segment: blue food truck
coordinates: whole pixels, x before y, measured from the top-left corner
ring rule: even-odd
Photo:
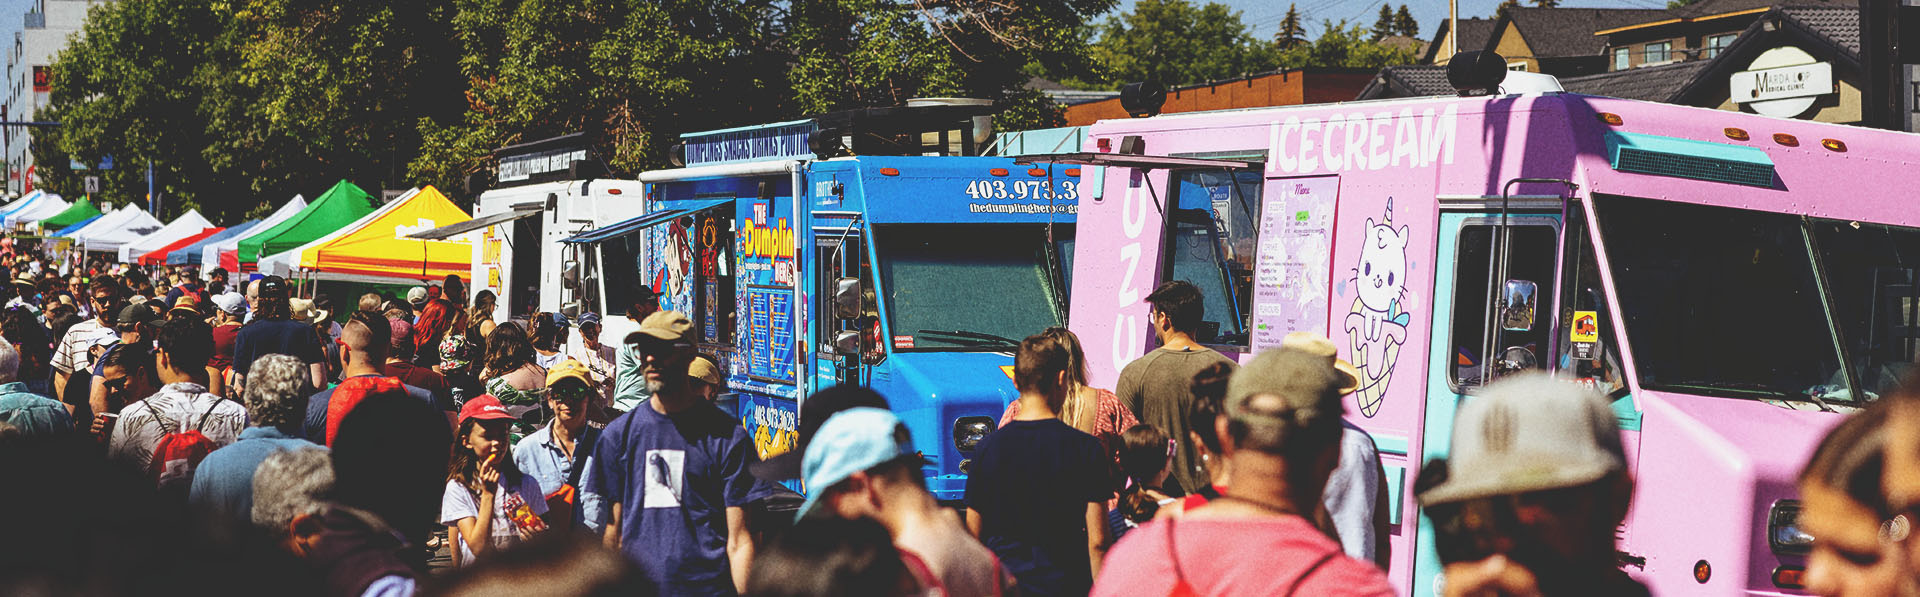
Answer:
[[[836,384],[866,384],[886,396],[926,458],[928,487],[940,500],[958,500],[964,490],[967,457],[1017,395],[1012,384],[1013,352],[1022,338],[1065,322],[1080,175],[1077,167],[1017,166],[1012,158],[978,156],[980,142],[990,134],[985,106],[941,105],[867,109],[757,126],[687,134],[674,150],[681,167],[644,173],[646,214],[579,234],[569,242],[598,244],[602,255],[628,255],[629,272],[619,259],[601,259],[609,284],[628,276],[659,291],[663,306],[691,315],[700,351],[715,358],[728,377],[721,404],[737,413],[764,458],[795,448],[799,403],[807,393]]]

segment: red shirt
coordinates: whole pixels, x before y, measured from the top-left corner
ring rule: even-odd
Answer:
[[[237,337],[242,326],[237,324],[221,325],[213,328],[212,335],[214,346],[214,351],[208,362],[208,366],[223,370],[231,366]]]
[[[1278,518],[1177,520],[1151,522],[1127,534],[1106,557],[1092,591],[1092,596],[1164,596],[1171,595],[1230,596],[1246,595],[1389,596],[1394,594],[1383,572],[1372,564],[1346,556],[1339,545],[1300,516],[1287,516]]]

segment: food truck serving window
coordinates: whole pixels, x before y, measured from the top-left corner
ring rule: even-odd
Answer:
[[[1248,341],[1248,321],[1256,240],[1256,225],[1263,183],[1259,171],[1191,170],[1173,173],[1172,209],[1167,213],[1166,242],[1162,266],[1168,280],[1184,280],[1195,284],[1203,294],[1204,316],[1196,339],[1202,343],[1244,346]]]
[[[895,348],[951,350],[1007,350],[1026,337],[1065,322],[1060,303],[1061,289],[1057,266],[1049,266],[1045,224],[1005,225],[875,225],[874,236],[883,292]]]
[[[1604,195],[1595,199],[1600,229],[1641,385],[1650,389],[1729,397],[1780,400],[1851,400],[1817,277],[1806,220],[1795,215]]]

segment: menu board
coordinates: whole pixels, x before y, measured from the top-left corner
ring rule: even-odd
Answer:
[[[790,382],[794,380],[793,312],[792,289],[785,287],[750,287],[748,291],[747,338],[748,374],[753,377]]]
[[[1286,334],[1297,330],[1326,335],[1333,232],[1332,226],[1338,188],[1338,176],[1268,180],[1263,193],[1255,264],[1251,348],[1255,351],[1279,346]]]

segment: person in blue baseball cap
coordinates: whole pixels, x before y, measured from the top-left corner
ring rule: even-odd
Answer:
[[[829,417],[806,446],[801,474],[806,487],[814,489],[800,509],[799,517],[828,516],[851,519],[870,518],[885,526],[904,560],[925,589],[938,589],[946,595],[996,595],[1009,593],[1013,582],[994,554],[973,537],[950,511],[942,507],[926,488],[921,468],[927,461],[913,447],[908,430],[892,412],[881,408],[855,407]]]

